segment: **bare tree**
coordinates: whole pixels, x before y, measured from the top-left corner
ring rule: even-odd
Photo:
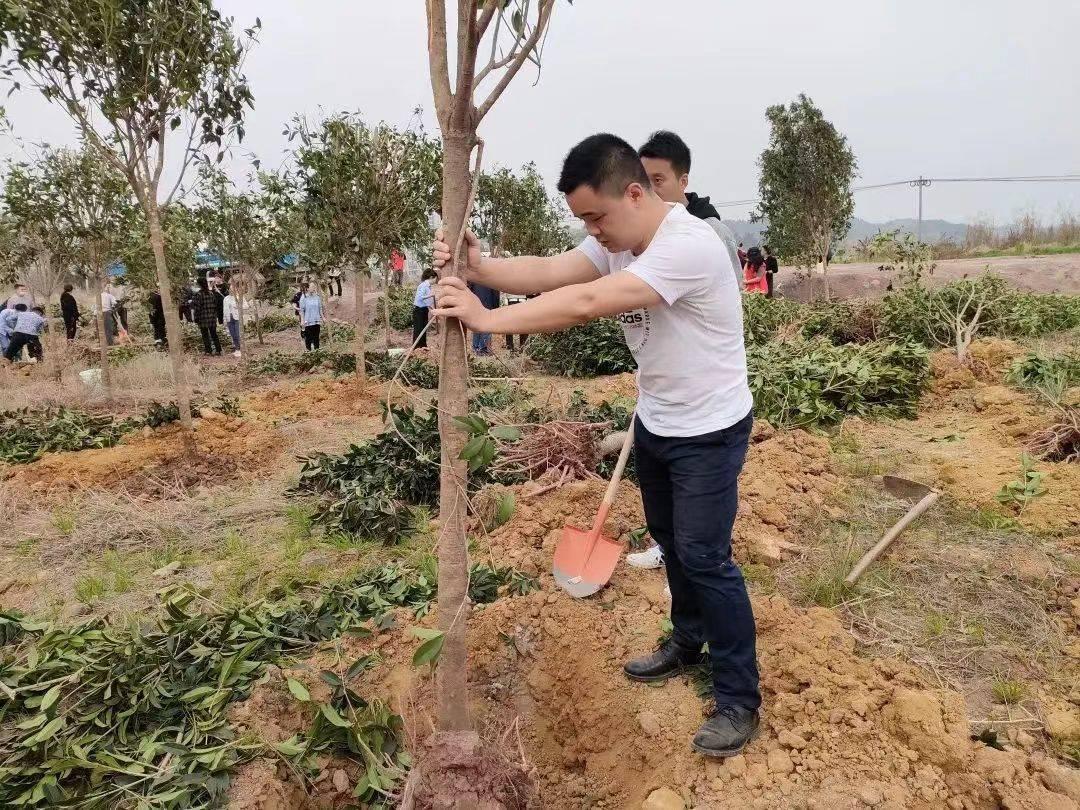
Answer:
[[[527,61],[540,65],[543,44],[556,0],[426,0],[430,75],[437,116],[443,138],[443,185],[441,214],[446,242],[453,246],[453,257],[443,273],[460,276],[465,265],[462,249],[464,230],[473,205],[483,148],[476,129]],[[468,732],[472,730],[468,706],[466,659],[466,625],[470,610],[468,602],[468,557],[465,533],[467,464],[460,456],[468,435],[458,419],[467,412],[467,372],[464,330],[455,318],[446,322],[441,361],[438,402],[441,443],[440,518],[437,620],[444,637],[437,675],[438,725],[441,732]],[[455,67],[452,77],[448,49],[448,5],[456,7]],[[475,168],[469,165],[475,150]]]

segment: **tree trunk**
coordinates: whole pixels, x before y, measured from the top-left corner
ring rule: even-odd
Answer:
[[[470,608],[467,598],[469,572],[465,530],[467,478],[467,465],[459,456],[468,436],[455,418],[467,413],[467,369],[463,327],[457,319],[447,319],[444,324],[438,395],[441,449],[440,498],[440,534],[438,544],[438,579],[437,622],[445,637],[436,674],[439,729],[446,731],[471,731],[467,689],[467,658],[466,631]],[[475,132],[452,130],[444,135],[443,195],[442,202],[443,226],[447,243],[455,246],[463,226],[471,180],[469,159],[476,141]],[[452,257],[452,263],[441,275],[463,275],[462,252]]]
[[[245,348],[244,325],[244,294],[246,290],[246,274],[242,269],[239,275],[240,283],[236,285],[239,289],[233,292],[237,304],[239,343],[238,349],[243,357]]]
[[[258,296],[256,289],[256,293],[253,297],[253,304],[255,319],[255,326],[258,344],[262,346],[264,342]]]
[[[91,257],[93,277],[93,293],[95,297],[96,325],[98,338],[99,356],[99,361],[101,368],[101,382],[107,402],[112,400],[112,387],[111,372],[108,357],[108,347],[105,328],[105,321],[102,303],[102,271],[98,264],[98,260],[96,254]]]
[[[390,348],[390,304],[389,300],[390,294],[390,287],[389,270],[384,268],[384,295],[383,299],[384,331],[384,351],[388,352]]]
[[[185,378],[183,364],[183,335],[178,313],[172,298],[171,284],[166,263],[164,235],[162,229],[155,191],[147,197],[147,217],[150,234],[150,239],[155,261],[157,279],[164,312],[169,355],[182,428],[189,430],[193,429],[190,402],[190,397]]]
[[[354,292],[355,306],[355,333],[356,375],[361,382],[366,379],[366,365],[365,356],[366,352],[365,339],[364,299],[365,287],[365,276],[363,271],[358,268],[355,271],[355,288]]]

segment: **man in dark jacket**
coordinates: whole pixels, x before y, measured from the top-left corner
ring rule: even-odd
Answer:
[[[150,293],[148,301],[149,318],[153,333],[156,346],[159,349],[167,347],[167,335],[164,312],[161,295],[159,291],[155,289]]]
[[[764,245],[763,249],[765,260],[765,267],[767,287],[767,291],[766,296],[771,299],[774,295],[774,275],[778,270],[778,261],[768,245]]]
[[[204,347],[204,354],[220,356],[222,352],[219,336],[217,331],[218,319],[218,313],[216,297],[209,289],[206,279],[203,277],[199,279],[199,291],[194,298],[194,319],[200,329]]]
[[[676,133],[661,130],[653,133],[638,152],[656,194],[665,202],[683,204],[691,215],[706,221],[723,242],[732,264],[732,271],[736,281],[737,289],[741,286],[740,260],[734,235],[728,227],[723,224],[719,214],[711,203],[709,197],[700,197],[694,193],[686,191],[691,163],[691,153],[685,142]]]
[[[64,289],[60,297],[60,305],[62,317],[65,325],[66,336],[68,341],[74,340],[76,336],[77,327],[80,314],[76,300],[72,294],[73,286],[70,284],[65,284]]]

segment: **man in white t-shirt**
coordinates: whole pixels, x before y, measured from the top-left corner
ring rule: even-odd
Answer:
[[[584,140],[567,154],[558,186],[575,215],[583,221],[590,236],[575,249],[553,257],[481,258],[479,242],[469,233],[467,280],[509,293],[542,296],[504,309],[486,310],[461,279],[447,278],[438,284],[436,315],[459,317],[469,329],[500,334],[552,332],[603,317],[617,317],[639,367],[635,462],[650,533],[664,550],[672,599],[673,636],[653,653],[628,661],[623,670],[636,681],[663,681],[699,661],[702,644],[708,642],[717,709],[693,738],[693,748],[709,756],[731,756],[742,750],[758,730],[760,701],[753,615],[742,574],[731,558],[731,532],[737,509],[737,479],[745,458],[752,422],[752,399],[747,380],[740,294],[729,256],[712,228],[680,206],[664,202],[654,192],[636,151],[622,139],[603,133]],[[436,267],[449,261],[450,247],[438,238],[433,251]]]

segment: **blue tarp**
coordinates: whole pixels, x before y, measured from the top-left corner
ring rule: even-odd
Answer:
[[[197,270],[201,270],[225,268],[233,266],[233,263],[227,260],[215,252],[209,251],[198,251],[195,256],[195,266]]]
[[[293,270],[297,268],[299,264],[299,255],[295,253],[290,253],[278,259],[276,263],[279,268],[285,270]]]
[[[126,266],[118,260],[107,266],[106,271],[108,277],[112,278],[126,276],[127,272]]]

